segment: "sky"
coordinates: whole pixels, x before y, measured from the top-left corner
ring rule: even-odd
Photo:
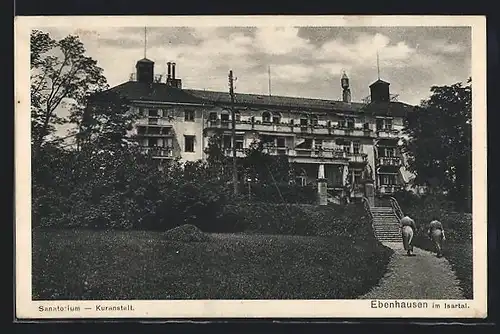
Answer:
[[[176,76],[182,79],[183,88],[228,91],[228,72],[232,69],[236,78],[235,92],[246,93],[269,94],[269,77],[271,77],[271,94],[291,96],[341,100],[340,78],[344,70],[348,74],[353,102],[360,101],[369,95],[369,85],[377,79],[379,70],[381,79],[390,82],[390,94],[399,94],[399,101],[411,104],[419,104],[421,100],[429,97],[431,85],[448,85],[458,82],[464,82],[471,74],[471,28],[467,27],[292,27],[260,26],[256,27],[147,27],[146,57],[155,62],[155,74],[166,74],[166,61],[176,62]],[[145,56],[145,40],[144,27],[122,27],[83,29],[66,26],[55,28],[44,27],[40,29],[58,40],[70,34],[78,35],[85,46],[87,55],[95,59],[102,68],[110,86],[114,86],[127,81],[135,70],[135,62]],[[377,68],[377,52],[379,56],[379,65]]]

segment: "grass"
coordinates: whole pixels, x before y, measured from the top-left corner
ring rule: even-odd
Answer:
[[[373,240],[339,237],[244,234],[210,234],[207,242],[183,242],[167,240],[162,232],[126,231],[50,230],[37,229],[33,233],[33,300],[63,300],[80,299],[87,300],[158,299],[162,300],[175,299],[352,299],[367,292],[385,273],[391,251]]]

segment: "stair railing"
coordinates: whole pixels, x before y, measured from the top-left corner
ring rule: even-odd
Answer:
[[[393,197],[389,197],[390,201],[391,201],[391,205],[398,219],[401,220],[404,216],[404,214],[396,199]]]
[[[363,195],[362,199],[364,206],[365,211],[367,212],[370,217],[372,229],[375,234],[374,222],[374,218],[370,207],[369,200],[365,197]]]

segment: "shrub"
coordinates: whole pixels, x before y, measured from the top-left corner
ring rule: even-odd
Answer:
[[[247,203],[240,203],[231,205],[226,205],[218,218],[218,232],[250,232],[270,234],[310,235],[319,236],[343,236],[354,239],[374,239],[370,220],[362,205],[357,203],[345,206],[332,204],[327,206],[279,204]]]
[[[304,187],[293,184],[275,184],[251,183],[240,186],[240,193],[248,198],[249,196],[251,201],[258,202],[282,204],[284,202],[289,203],[314,204],[317,200],[317,189],[309,185]]]

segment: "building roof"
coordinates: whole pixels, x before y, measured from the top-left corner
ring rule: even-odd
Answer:
[[[378,79],[378,80],[371,84],[369,87],[371,87],[377,84],[380,84],[389,85],[391,84],[387,82],[380,79]]]
[[[144,59],[140,59],[139,61],[136,62],[139,63],[155,63],[151,60],[146,58],[142,58]]]
[[[235,93],[235,104],[250,107],[264,108],[295,109],[301,109],[305,111],[314,110],[329,112],[363,113],[365,114],[403,116],[414,107],[407,104],[399,102],[374,102],[370,103],[354,102],[349,103],[336,100],[316,99],[308,98],[255,94]],[[116,93],[131,100],[185,103],[194,103],[211,105],[216,104],[227,105],[232,101],[228,92],[212,91],[189,89],[180,89],[168,86],[164,83],[145,83],[134,81],[129,81],[114,87],[100,94],[106,94],[107,92]]]
[[[139,100],[161,102],[194,103],[200,104],[204,102],[180,89],[174,88],[162,83],[147,83],[135,81],[129,81],[97,94],[100,96],[98,97],[104,97],[108,94],[117,94],[130,100]]]

